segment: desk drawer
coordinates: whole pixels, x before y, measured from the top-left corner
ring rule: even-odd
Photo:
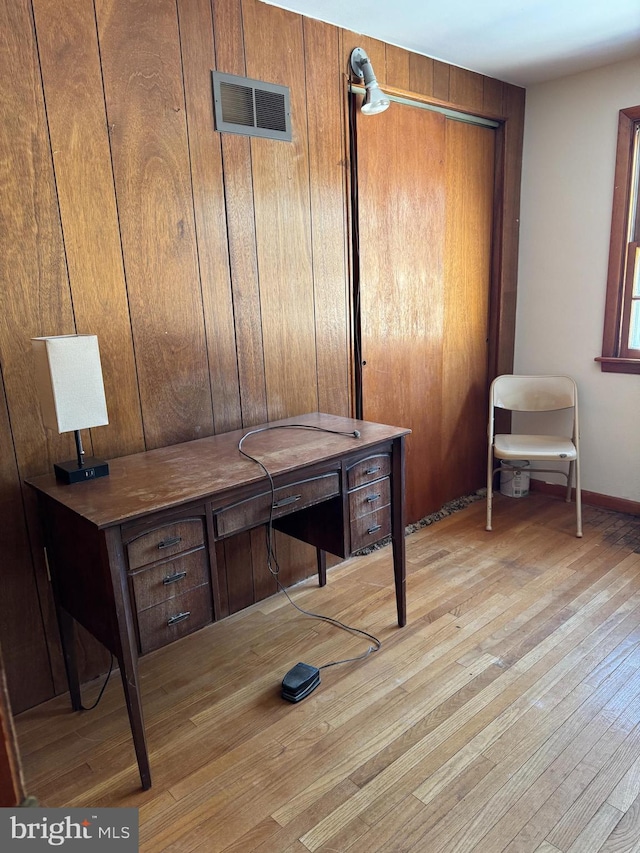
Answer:
[[[365,515],[389,505],[390,501],[390,479],[386,477],[349,492],[349,504],[350,520],[353,521]]]
[[[204,532],[202,520],[198,518],[193,518],[166,524],[140,536],[128,543],[127,550],[129,566],[130,570],[191,550],[204,544]]]
[[[138,613],[138,621],[140,645],[140,653],[145,653],[170,643],[177,639],[190,633],[212,621],[212,605],[209,585],[203,585]]]
[[[187,555],[164,562],[136,573],[131,576],[136,611],[140,611],[165,601],[175,598],[187,590],[209,583],[208,566],[205,548],[200,549]]]
[[[391,534],[391,507],[387,506],[375,512],[363,516],[357,519],[351,521],[350,529],[351,535],[351,552],[364,548],[379,541],[387,536]]]
[[[391,465],[391,459],[390,454],[378,454],[359,461],[347,470],[347,482],[349,490],[353,489],[365,484],[381,478],[390,475]]]
[[[340,494],[339,476],[337,472],[326,474],[275,489],[273,519],[297,511]],[[237,532],[265,523],[269,520],[272,498],[271,490],[230,506],[215,513],[214,518],[217,539],[225,537]]]

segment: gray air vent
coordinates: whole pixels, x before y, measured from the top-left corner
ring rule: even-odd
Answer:
[[[287,141],[291,141],[290,100],[288,87],[223,73],[212,71],[216,130],[220,131]]]

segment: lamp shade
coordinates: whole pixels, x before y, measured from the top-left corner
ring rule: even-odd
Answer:
[[[75,431],[108,424],[108,419],[97,335],[61,335],[31,339],[35,361],[35,378],[40,401],[43,422],[46,427],[59,433]]]

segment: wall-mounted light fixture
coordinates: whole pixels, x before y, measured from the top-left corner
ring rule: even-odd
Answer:
[[[64,483],[75,483],[108,475],[109,471],[108,464],[102,460],[85,457],[80,434],[80,430],[108,424],[108,419],[97,336],[93,335],[62,335],[36,338],[32,339],[35,368],[35,380],[39,397],[44,426],[58,433],[74,431],[78,459],[54,464],[55,478]]]
[[[362,113],[366,115],[373,115],[385,111],[390,105],[390,100],[382,91],[379,86],[369,58],[365,51],[361,48],[354,48],[350,57],[350,65],[352,70],[355,75],[364,81],[366,92],[361,108]]]

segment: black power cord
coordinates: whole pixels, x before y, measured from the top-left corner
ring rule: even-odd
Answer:
[[[267,568],[276,581],[277,588],[284,593],[291,605],[302,614],[325,622],[348,632],[371,640],[373,644],[363,653],[355,657],[330,662],[316,668],[306,664],[299,664],[290,671],[283,682],[283,697],[295,702],[305,697],[319,684],[319,670],[342,664],[360,661],[382,648],[382,641],[365,630],[351,626],[335,618],[304,609],[295,603],[279,579],[280,568],[273,545],[273,518],[275,506],[275,484],[271,473],[261,460],[243,450],[243,443],[250,436],[273,429],[306,429],[360,438],[360,431],[345,432],[311,425],[297,424],[288,424],[262,427],[249,431],[243,435],[238,444],[238,451],[246,458],[260,467],[268,480],[271,493],[271,504],[266,530]],[[292,692],[287,689],[286,680],[293,674],[296,687]],[[304,672],[302,686],[304,690],[296,691],[300,686],[298,669],[302,667]]]
[[[80,710],[85,711],[91,711],[97,706],[101,699],[109,682],[112,673],[114,662],[114,656],[115,655],[111,654],[110,663],[109,669],[104,682],[96,699],[94,703],[90,706],[86,708],[81,702],[80,706]]]

